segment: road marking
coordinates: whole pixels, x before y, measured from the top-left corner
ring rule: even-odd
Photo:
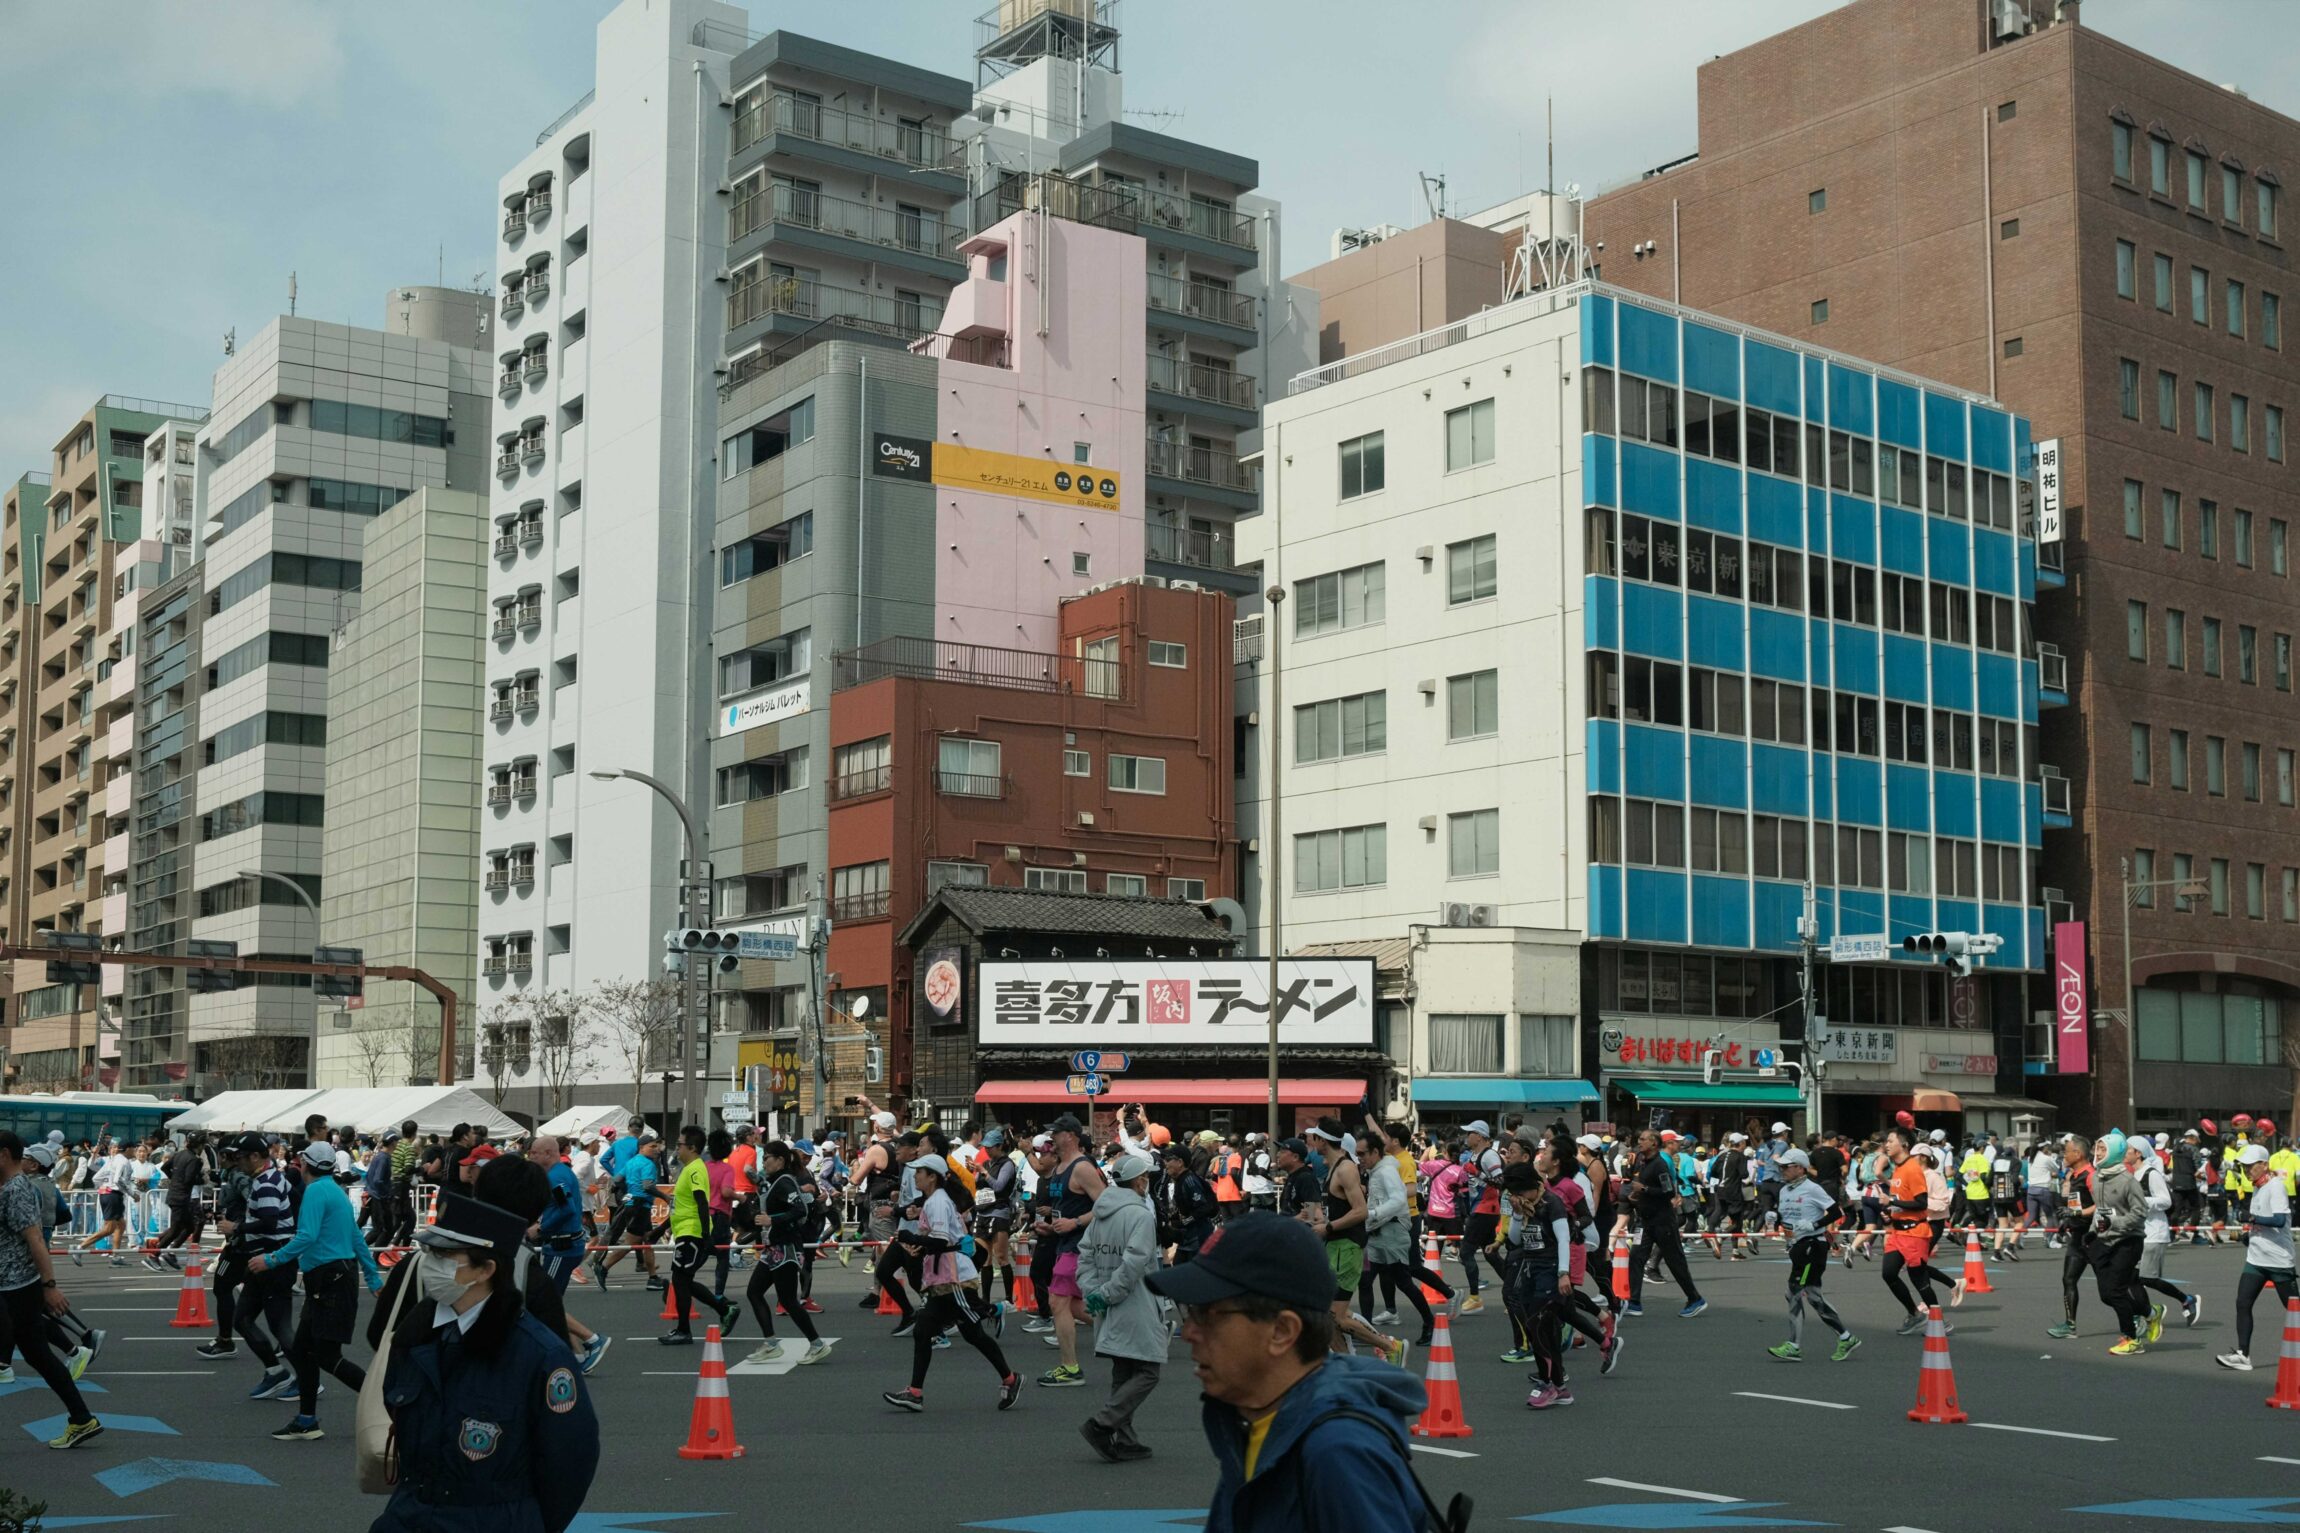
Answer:
[[[181,1377],[192,1376],[205,1377],[214,1376],[216,1370],[117,1370],[109,1368],[102,1370],[105,1375],[111,1377]]]
[[[1972,1422],[1972,1426],[1979,1429],[1996,1430],[2074,1440],[2103,1443],[2113,1442],[2118,1440],[2112,1437],[2007,1424]]]
[[[76,1310],[80,1313],[97,1314],[162,1314],[173,1313],[168,1308],[164,1307],[93,1307]]]
[[[1756,1392],[1735,1391],[1737,1397],[1752,1398],[1838,1410],[1853,1410],[1858,1408],[1854,1405]]]
[[[2300,1458],[2269,1456],[2260,1456],[2258,1461],[2292,1465],[2300,1465]]]
[[[1456,1459],[1471,1459],[1479,1456],[1473,1452],[1443,1448],[1417,1443],[1409,1444],[1411,1451]]]
[[[1906,1525],[1897,1525],[1883,1530],[1883,1533],[1931,1533],[1931,1531]]]
[[[1735,1504],[1740,1498],[1608,1477],[1592,1477],[1586,1483],[1677,1497],[1718,1504]]]

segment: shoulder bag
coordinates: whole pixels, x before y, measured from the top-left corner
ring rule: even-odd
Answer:
[[[397,1481],[397,1455],[393,1424],[385,1399],[385,1381],[389,1368],[397,1324],[418,1284],[412,1267],[406,1274],[371,1367],[360,1390],[355,1413],[355,1464],[359,1492],[370,1495],[389,1495]]]

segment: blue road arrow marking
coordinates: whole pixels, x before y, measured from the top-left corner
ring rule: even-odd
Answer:
[[[167,1514],[125,1514],[113,1516],[91,1516],[43,1517],[39,1525],[42,1531],[128,1523],[147,1520],[159,1520]]]
[[[1837,1524],[1801,1519],[1746,1515],[1785,1503],[1736,1502],[1728,1504],[1689,1504],[1682,1502],[1647,1502],[1602,1505],[1522,1516],[1513,1520],[1571,1526],[1639,1530],[1691,1530],[1790,1527],[1831,1527]]]
[[[125,1498],[180,1480],[192,1480],[276,1488],[276,1483],[252,1468],[233,1463],[146,1458],[95,1474],[96,1481],[118,1497]]]
[[[47,1391],[45,1381],[36,1377],[21,1378],[10,1384],[0,1384],[0,1400],[16,1394],[27,1391]],[[78,1383],[78,1388],[83,1395],[108,1393],[104,1386],[84,1380]]]
[[[2072,1508],[2072,1512],[2227,1525],[2300,1525],[2300,1510],[2272,1510],[2295,1505],[2295,1498],[2286,1496],[2265,1498],[2203,1498],[2146,1500]]]
[[[683,1521],[718,1517],[724,1514],[712,1512],[622,1512],[618,1513],[582,1513],[575,1515],[565,1533],[649,1533],[641,1524]]]
[[[181,1435],[157,1418],[131,1415],[105,1415],[102,1419],[106,1430],[163,1435]],[[60,1436],[70,1421],[67,1415],[61,1414],[23,1424],[23,1429],[32,1436],[45,1440]]]
[[[1202,1527],[1206,1514],[1203,1508],[1171,1510],[1093,1509],[1040,1514],[969,1524],[965,1527],[1008,1533],[1172,1533],[1173,1529]]]

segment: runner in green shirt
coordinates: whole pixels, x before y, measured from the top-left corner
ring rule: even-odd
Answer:
[[[722,1338],[731,1337],[741,1316],[739,1307],[697,1287],[694,1276],[709,1255],[707,1233],[711,1227],[709,1207],[710,1184],[707,1164],[701,1156],[707,1139],[702,1129],[691,1125],[682,1129],[676,1154],[679,1168],[674,1184],[657,1189],[671,1194],[669,1229],[674,1241],[672,1281],[676,1317],[673,1329],[658,1339],[664,1345],[685,1345],[693,1342],[690,1326],[692,1307],[698,1301],[718,1314]]]

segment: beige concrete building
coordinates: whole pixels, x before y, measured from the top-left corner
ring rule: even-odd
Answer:
[[[376,520],[366,530],[362,610],[336,637],[331,663],[321,930],[330,945],[360,948],[371,965],[412,965],[455,987],[467,1028],[476,978],[476,922],[480,867],[480,750],[488,522],[482,497],[423,487]],[[323,1087],[435,1079],[439,1008],[410,985],[378,985],[356,1004],[321,1003],[313,1084]],[[535,848],[527,847],[521,870],[530,879]]]

